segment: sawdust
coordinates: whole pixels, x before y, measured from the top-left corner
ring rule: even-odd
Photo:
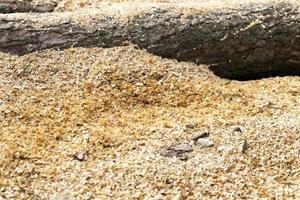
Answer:
[[[94,49],[74,48],[62,51],[50,50],[30,54],[19,57],[1,53],[0,58],[0,160],[0,197],[19,199],[95,199],[193,199],[244,198],[251,199],[264,198],[295,199],[299,198],[300,154],[300,77],[276,77],[252,81],[240,82],[221,79],[210,73],[207,67],[165,59],[151,55],[132,46],[107,49]],[[166,146],[190,143],[194,135],[202,132],[210,132],[209,138],[215,143],[213,147],[205,148],[195,145],[185,161],[161,156],[158,152]]]

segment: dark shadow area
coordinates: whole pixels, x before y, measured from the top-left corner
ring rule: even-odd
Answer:
[[[265,78],[273,77],[280,76],[278,77],[289,76],[300,76],[300,64],[294,63],[296,64],[284,65],[280,66],[260,67],[254,66],[240,67],[242,66],[236,67],[236,65],[213,65],[208,68],[217,76],[228,79],[233,80],[243,81],[254,80]]]

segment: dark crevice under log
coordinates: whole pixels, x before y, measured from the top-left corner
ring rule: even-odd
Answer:
[[[34,3],[30,0],[0,0],[0,13],[8,13],[27,12],[37,12],[41,13],[44,12],[50,12],[54,11],[54,10],[57,5],[54,3],[37,3],[39,4]]]
[[[300,7],[288,3],[268,4],[253,4],[241,5],[237,8],[212,10],[208,12],[198,11],[183,13],[175,9],[155,9],[136,15],[127,24],[116,17],[95,18],[89,22],[90,26],[80,26],[75,20],[65,20],[64,23],[55,22],[38,26],[32,18],[46,19],[50,15],[40,14],[32,14],[27,18],[20,18],[7,15],[0,15],[0,51],[16,54],[23,54],[48,48],[88,47],[111,47],[125,44],[131,42],[143,48],[156,55],[168,58],[174,58],[180,61],[189,61],[201,64],[210,64],[211,68],[218,76],[243,80],[278,75],[300,75]]]

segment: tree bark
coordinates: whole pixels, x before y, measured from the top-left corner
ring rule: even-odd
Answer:
[[[285,73],[300,74],[300,10],[298,6],[287,3],[267,4],[258,3],[254,4],[245,4],[236,8],[205,11],[182,12],[176,9],[155,9],[137,14],[127,23],[117,17],[96,18],[89,22],[89,26],[82,26],[75,20],[66,18],[63,23],[59,20],[41,25],[31,19],[36,18],[47,21],[49,14],[30,14],[26,17],[19,17],[15,15],[0,15],[0,51],[18,54],[23,54],[52,47],[65,48],[73,46],[86,47],[111,47],[125,44],[131,42],[145,49],[154,54],[183,61],[189,61],[201,64],[210,64],[215,73],[223,77],[236,78],[254,78],[260,75],[268,75]]]
[[[0,13],[7,13],[26,12],[52,12],[54,9],[56,5],[55,3],[42,3],[36,4],[34,3],[30,0],[1,0],[0,3]]]

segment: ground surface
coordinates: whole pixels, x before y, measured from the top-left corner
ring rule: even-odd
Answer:
[[[159,58],[131,46],[108,49],[88,49],[78,48],[61,51],[51,50],[18,57],[0,53],[0,160],[0,198],[59,199],[176,199],[259,198],[300,199],[300,139],[300,77],[279,77],[244,82],[232,81],[218,78],[211,74],[206,67]],[[193,151],[187,154],[186,161],[176,157],[170,158],[160,155],[160,150],[170,145],[189,143],[193,145]],[[210,139],[215,146],[204,148],[191,142],[193,136],[204,132],[210,132]],[[248,144],[246,149],[240,150],[246,140]]]

